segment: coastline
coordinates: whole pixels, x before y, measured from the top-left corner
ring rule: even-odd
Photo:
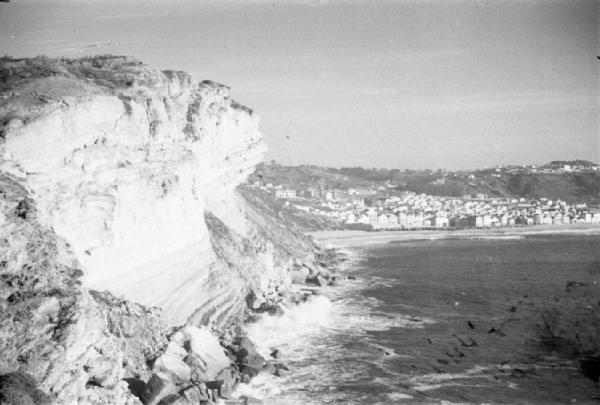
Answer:
[[[561,224],[559,225],[539,225],[520,227],[485,229],[470,229],[450,231],[442,230],[391,231],[384,231],[374,232],[349,230],[335,231],[319,231],[307,233],[316,243],[324,248],[348,248],[357,246],[416,240],[456,238],[516,238],[529,235],[558,235],[577,234],[600,235],[600,224]]]
[[[296,397],[298,386],[297,379],[302,379],[306,371],[298,365],[311,358],[306,356],[312,346],[305,343],[318,337],[330,334],[331,318],[336,306],[334,300],[346,294],[346,290],[358,283],[352,278],[347,278],[346,273],[358,259],[350,250],[341,248],[329,249],[315,242],[314,251],[319,260],[320,272],[309,275],[303,283],[297,277],[292,283],[285,297],[271,310],[259,311],[254,313],[242,323],[243,334],[253,346],[257,354],[264,358],[265,364],[260,372],[249,380],[237,385],[229,398],[224,400],[224,404],[243,404],[247,403],[266,404],[274,403],[294,405],[302,403],[315,403],[306,398],[300,399]]]

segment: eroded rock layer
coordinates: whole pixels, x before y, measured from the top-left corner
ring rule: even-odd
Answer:
[[[258,129],[258,119],[252,111],[232,101],[227,86],[207,81],[199,83],[183,72],[161,72],[129,58],[105,58],[57,61],[41,58],[32,60],[4,61],[3,72],[12,85],[3,90],[0,108],[0,120],[3,124],[0,171],[12,174],[36,202],[39,222],[67,241],[84,272],[83,281],[89,288],[104,289],[143,304],[160,306],[171,323],[182,323],[197,307],[194,297],[201,289],[227,289],[229,284],[216,281],[217,273],[205,270],[214,267],[215,259],[204,218],[204,210],[209,210],[234,229],[244,234],[246,227],[234,190],[262,159],[265,148]]]
[[[0,397],[59,403],[157,403],[167,397],[173,403],[197,403],[215,397],[211,387],[227,392],[240,380],[252,377],[263,367],[261,361],[248,361],[248,345],[240,334],[231,332],[249,311],[267,310],[289,295],[292,270],[303,269],[302,277],[319,273],[313,244],[297,231],[277,223],[255,194],[235,190],[261,160],[265,151],[256,114],[232,100],[227,87],[210,81],[198,82],[183,72],[160,71],[128,58],[107,56],[70,60],[0,58],[0,309]]]

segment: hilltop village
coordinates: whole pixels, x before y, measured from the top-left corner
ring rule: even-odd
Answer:
[[[459,196],[437,196],[398,189],[394,183],[339,187],[333,186],[323,179],[319,179],[311,184],[304,184],[295,187],[289,184],[276,184],[259,180],[253,181],[249,186],[267,193],[284,202],[285,207],[298,210],[332,219],[349,229],[383,230],[450,229],[483,228],[581,223],[592,224],[600,224],[600,209],[584,202],[580,203],[567,202],[559,199],[542,198],[509,198],[491,197],[484,193],[466,194]],[[570,166],[566,170],[574,170]]]

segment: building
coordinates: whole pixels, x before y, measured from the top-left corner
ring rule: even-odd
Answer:
[[[296,197],[296,190],[288,189],[282,188],[284,189],[277,189],[275,193],[276,198],[281,199],[297,198]]]
[[[445,228],[449,227],[449,219],[446,217],[438,215],[435,216],[431,218],[431,226],[435,227],[436,228]]]

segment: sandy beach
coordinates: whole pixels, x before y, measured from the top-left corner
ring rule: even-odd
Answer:
[[[318,243],[326,247],[347,247],[387,243],[395,241],[403,241],[425,239],[464,238],[493,238],[510,239],[528,235],[545,234],[577,234],[600,235],[600,224],[561,224],[559,225],[540,225],[534,226],[488,229],[470,229],[450,231],[438,230],[392,231],[378,231],[374,232],[345,230],[341,231],[320,231],[308,233]]]

